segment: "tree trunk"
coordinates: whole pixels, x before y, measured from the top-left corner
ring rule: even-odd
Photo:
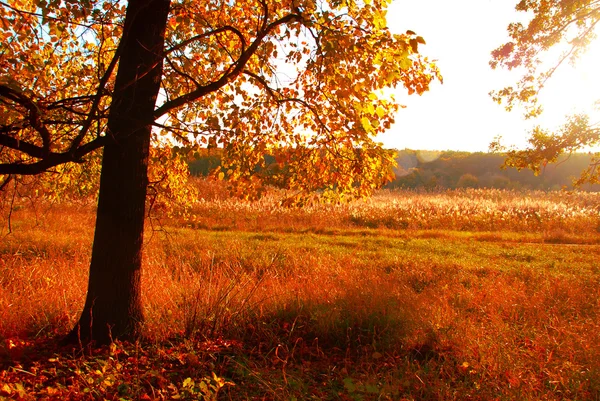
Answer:
[[[86,302],[79,322],[67,337],[67,341],[88,343],[105,344],[117,338],[131,340],[138,337],[143,319],[140,291],[141,263],[147,182],[147,165],[154,109],[161,81],[165,30],[171,0],[130,0],[127,7],[122,40],[122,49],[108,121],[107,135],[110,139],[104,147],[96,224]]]

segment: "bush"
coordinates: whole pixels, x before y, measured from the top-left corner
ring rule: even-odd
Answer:
[[[479,181],[477,177],[469,173],[467,173],[462,175],[458,181],[456,186],[459,188],[475,188],[479,187]]]

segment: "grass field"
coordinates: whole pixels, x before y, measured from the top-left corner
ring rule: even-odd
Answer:
[[[93,205],[18,206],[10,217],[10,234],[4,212],[0,246],[0,399],[43,399],[396,400],[600,400],[600,195],[581,193],[522,193],[492,190],[436,192],[381,191],[372,200],[344,205],[316,205],[301,209],[279,208],[277,193],[251,205],[225,197],[220,190],[200,181],[205,198],[193,207],[191,220],[151,218],[146,235],[143,282],[147,340],[139,344],[116,343],[102,350],[57,348],[53,340],[73,326],[84,301],[95,211]]]

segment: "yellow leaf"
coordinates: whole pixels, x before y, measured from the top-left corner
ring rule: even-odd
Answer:
[[[376,29],[382,29],[386,27],[386,22],[385,13],[377,11],[376,11],[374,15],[373,23],[374,23]]]
[[[362,126],[367,133],[373,132],[373,127],[369,119],[365,117],[362,117],[360,121]]]

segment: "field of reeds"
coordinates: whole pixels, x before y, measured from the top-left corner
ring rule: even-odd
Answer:
[[[71,329],[83,305],[95,215],[93,202],[73,204],[15,201],[10,217],[4,209],[0,237],[0,399],[66,399],[373,400],[600,400],[600,193],[471,190],[442,192],[380,191],[372,199],[340,205],[313,204],[301,209],[279,207],[283,194],[275,191],[256,203],[247,203],[228,197],[217,183],[196,181],[203,197],[192,207],[190,219],[162,218],[157,210],[148,221],[143,272],[146,341],[138,344],[117,343],[100,350],[58,348],[53,340]]]

